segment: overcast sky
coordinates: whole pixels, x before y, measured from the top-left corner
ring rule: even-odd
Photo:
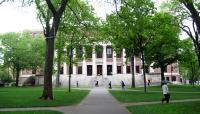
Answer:
[[[0,33],[11,32],[21,32],[25,30],[42,30],[42,29],[41,25],[37,19],[36,13],[35,6],[33,5],[29,7],[25,7],[21,8],[18,3],[14,2],[16,3],[4,3],[1,5],[0,6],[0,17],[1,15],[0,22]],[[95,10],[95,13],[100,17],[105,18],[105,17],[107,13],[111,13],[114,8],[111,4],[103,2],[101,1],[107,1],[105,0],[88,0]],[[156,5],[159,6],[163,0],[154,0],[156,1]]]

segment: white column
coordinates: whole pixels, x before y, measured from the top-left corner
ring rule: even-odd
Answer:
[[[126,56],[125,49],[123,49],[123,74],[126,74],[126,63],[125,65],[126,61]]]
[[[103,76],[106,76],[107,74],[107,62],[106,49],[106,45],[104,43],[103,48]]]
[[[142,59],[141,59],[140,65],[141,65],[140,69],[142,76],[144,74],[143,69]],[[141,58],[142,58],[142,56],[140,57]]]
[[[87,70],[86,61],[84,57],[82,64],[82,71],[83,75],[87,76],[85,75],[87,75]],[[85,56],[85,48],[83,46],[83,56]]]
[[[113,75],[117,74],[117,68],[116,57],[116,53],[117,52],[113,51],[113,69],[112,73]]]
[[[77,74],[76,71],[76,67],[74,63],[73,66],[73,74],[76,75]],[[76,51],[77,50],[73,49],[73,61],[75,59],[76,55]]]
[[[63,64],[63,74],[66,75],[67,75],[67,66],[65,61]]]
[[[93,47],[92,58],[92,75],[95,76],[97,75],[97,68],[96,63],[96,59],[95,46]]]

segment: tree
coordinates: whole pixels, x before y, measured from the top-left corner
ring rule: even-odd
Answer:
[[[198,66],[198,64],[197,57],[196,57],[194,49],[192,40],[188,38],[189,39],[182,40],[181,43],[181,57],[179,61],[180,71],[181,75],[182,75],[186,78],[184,79],[189,79],[191,84],[194,86],[194,83],[199,80],[200,74],[200,70]]]
[[[166,6],[168,6],[167,10],[171,12],[171,13],[177,17],[177,21],[179,22],[181,30],[182,29],[192,40],[195,48],[194,52],[195,50],[198,59],[199,65],[200,67],[200,44],[199,40],[200,40],[199,36],[200,32],[200,18],[199,14],[200,8],[200,2],[197,0],[173,0],[175,1],[171,1],[169,5]],[[187,19],[187,22],[191,22],[192,27],[191,27],[184,23]]]
[[[46,38],[46,48],[45,59],[44,78],[44,87],[42,96],[39,98],[46,100],[53,100],[52,85],[52,74],[53,66],[54,48],[54,41],[57,34],[57,33],[61,19],[62,16],[66,8],[67,4],[69,0],[63,0],[57,1],[45,0],[46,2],[45,4],[44,1],[40,0],[36,0],[35,2],[39,13],[38,15],[41,22],[43,26],[44,35]],[[47,8],[46,6],[47,4]]]
[[[30,49],[29,60],[28,65],[29,63],[30,68],[33,72],[37,72],[38,69],[42,69],[44,66],[44,57],[45,51],[44,38],[45,37],[41,36],[41,34],[37,34],[39,35],[30,36],[29,35],[30,39]],[[28,33],[28,35],[32,34],[30,33]]]
[[[146,81],[144,57],[144,51],[147,45],[152,38],[153,34],[153,29],[151,20],[152,16],[154,13],[154,5],[152,1],[146,0],[134,1],[128,0],[130,1],[121,1],[121,5],[120,10],[116,10],[117,12],[109,17],[108,19],[112,29],[113,30],[117,31],[112,33],[117,35],[112,39],[112,41],[115,45],[127,49],[127,53],[128,52],[132,54],[128,54],[132,61],[132,70],[134,70],[133,67],[134,65],[133,58],[135,54],[141,55],[143,65],[144,85],[144,89],[146,93]],[[120,42],[120,45],[119,43],[115,42]],[[133,78],[134,80],[134,75]]]
[[[43,61],[42,58],[42,52],[40,51],[42,47],[43,46],[38,44],[41,44],[42,43],[41,40],[43,39],[38,40],[37,38],[33,38],[30,33],[25,33],[21,34],[15,33],[8,33],[1,36],[2,49],[3,57],[3,63],[5,67],[13,69],[13,76],[17,77],[16,78],[16,86],[18,86],[20,71],[24,69],[35,69],[35,70],[40,66],[42,66],[42,62],[41,61]],[[37,49],[39,50],[35,50],[35,45],[38,45]],[[34,46],[34,51],[33,49]],[[32,54],[34,53],[35,55]],[[41,62],[41,63],[37,63],[40,62]],[[36,42],[37,44],[35,44]]]
[[[166,13],[160,12],[162,13],[158,13],[152,18],[155,27],[154,31],[155,33],[154,38],[149,44],[146,49],[146,60],[147,64],[152,65],[154,69],[155,68],[160,68],[161,70],[161,83],[164,79],[165,81],[164,74],[165,68],[169,65],[175,62],[179,59],[179,51],[180,47],[179,43],[179,37],[180,29],[177,24],[174,17],[168,13]]]
[[[63,36],[65,40],[62,46],[68,51],[68,53],[64,60],[69,64],[69,71],[73,70],[72,69],[72,64],[77,64],[75,63],[79,60],[81,60],[84,58],[83,53],[83,44],[87,44],[85,45],[97,43],[98,39],[97,35],[98,23],[99,19],[95,17],[93,11],[92,7],[91,7],[84,2],[79,0],[75,0],[77,1],[70,1],[68,5],[69,9],[70,10],[65,11],[63,17],[63,21],[62,19],[61,25],[59,29],[59,33]],[[70,80],[71,76],[71,72],[69,72],[69,93],[71,89],[70,86],[71,81]],[[76,49],[76,53],[71,52],[75,49]],[[76,54],[75,58],[72,57]],[[79,51],[82,50],[81,52]]]

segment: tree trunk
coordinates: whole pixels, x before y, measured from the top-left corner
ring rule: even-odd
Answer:
[[[16,82],[15,86],[18,87],[19,85],[19,81],[20,69],[18,68],[16,68]]]
[[[53,37],[46,38],[46,51],[45,62],[44,81],[44,87],[42,96],[39,98],[43,99],[48,100],[53,100],[52,85],[52,75],[53,65],[54,49],[54,36],[52,35],[48,35]]]
[[[146,93],[147,92],[146,87],[146,79],[145,66],[145,60],[144,55],[144,51],[143,48],[141,52],[142,54],[142,65],[143,69],[144,83],[144,92]]]
[[[62,16],[66,8],[68,0],[62,0],[59,8],[57,10],[53,5],[51,0],[45,0],[48,6],[48,9],[52,12],[53,16],[52,23],[51,25],[49,24],[50,20],[48,20],[44,23],[46,23],[45,31],[44,29],[44,34],[46,38],[46,50],[45,61],[44,78],[44,87],[42,96],[39,98],[47,100],[53,100],[52,85],[52,74],[53,66],[54,48],[54,40],[56,36],[59,26],[61,19]]]
[[[160,66],[161,72],[161,84],[163,80],[164,82],[165,78],[164,74],[166,66],[162,65]]]
[[[134,57],[135,59],[134,55],[134,51],[132,52],[131,61],[131,67],[132,73],[131,71],[132,75],[132,83],[131,87],[134,88],[135,88],[135,64]]]
[[[57,57],[58,55],[57,66],[57,70],[56,83],[56,87],[59,87],[60,85],[60,70],[61,66],[60,68],[61,62],[61,61],[60,48],[59,50],[58,48]]]
[[[73,49],[72,44],[73,37],[72,36],[70,43],[71,44],[70,49],[70,56],[69,54],[70,58],[69,57],[70,61],[68,62],[70,62],[69,67],[69,92],[71,92],[71,81],[72,67],[72,62],[73,52],[71,51],[73,51],[72,47]],[[74,35],[73,34],[73,36],[74,36]]]
[[[194,73],[194,69],[192,61],[190,64],[191,64],[191,68],[192,80],[192,85],[194,88],[194,76],[195,78]]]
[[[200,33],[200,18],[198,10],[195,8],[194,3],[195,2],[191,2],[188,0],[186,1],[184,1],[182,2],[189,11],[191,13],[191,17],[195,23],[197,30],[199,36]],[[196,51],[197,54],[199,66],[200,66],[200,48],[199,44],[200,45],[198,36],[195,40],[197,41],[193,42],[195,41],[192,42],[197,45],[197,51],[196,49],[197,53]]]

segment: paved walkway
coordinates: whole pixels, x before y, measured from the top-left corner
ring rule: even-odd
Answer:
[[[0,111],[16,111],[35,110],[54,110],[63,112],[65,114],[130,114],[126,108],[124,107],[129,106],[145,105],[154,104],[161,104],[161,102],[159,101],[147,102],[129,103],[125,103],[121,104],[104,88],[93,88],[90,93],[79,105],[75,106],[69,106],[51,107],[42,107],[24,108],[0,108]],[[169,101],[174,103],[177,102],[187,102],[196,101],[200,101],[200,99],[187,99],[183,100],[177,100]]]
[[[127,109],[118,102],[105,88],[93,88],[90,93],[78,106],[60,107],[47,107],[29,108],[10,108],[0,109],[0,111],[14,111],[31,110],[55,110],[64,112],[64,114],[130,114]]]
[[[124,107],[117,101],[116,100],[105,88],[94,88],[90,93],[84,100],[71,114],[129,114],[128,110]]]

